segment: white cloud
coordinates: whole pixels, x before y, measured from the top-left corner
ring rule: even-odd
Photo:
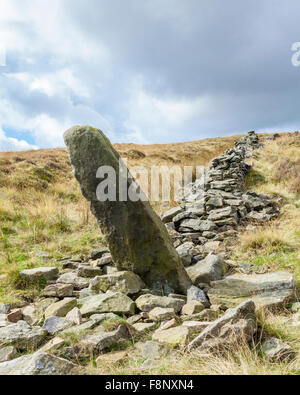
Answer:
[[[9,138],[7,137],[2,129],[0,129],[0,151],[14,151],[33,150],[38,149],[38,146],[29,144],[25,141],[23,140],[19,140],[15,138]]]

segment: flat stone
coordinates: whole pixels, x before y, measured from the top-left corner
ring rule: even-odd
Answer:
[[[169,320],[175,317],[175,312],[174,308],[165,308],[157,307],[155,308],[149,312],[149,319],[153,321],[158,322]]]
[[[26,280],[28,282],[35,282],[43,280],[44,281],[53,281],[57,279],[59,271],[56,267],[38,267],[40,268],[28,269],[24,270],[20,272],[20,276]]]
[[[60,358],[42,352],[38,352],[30,355],[26,355],[8,362],[0,363],[0,375],[9,375],[26,376],[30,375],[34,376],[39,375],[47,376],[66,375],[70,375],[76,367],[74,364],[64,359]]]
[[[72,326],[74,324],[73,323],[61,317],[52,316],[46,319],[44,324],[43,329],[52,335],[56,335],[55,334],[64,330]]]
[[[7,344],[15,345],[17,349],[22,350],[20,351],[26,350],[31,351],[37,349],[38,347],[46,337],[47,333],[46,331],[39,327],[31,327],[24,321],[19,321],[18,323],[10,325],[0,329],[0,343]]]
[[[58,278],[57,283],[67,284],[71,284],[74,288],[76,290],[80,290],[88,287],[90,282],[90,279],[85,278],[77,276],[77,273],[71,272],[70,273],[66,273],[62,275]]]
[[[212,303],[217,304],[224,304],[229,307],[235,306],[250,298],[254,301],[257,308],[260,309],[278,309],[284,307],[292,300],[295,295],[295,283],[294,278],[290,273],[282,271],[283,272],[278,272],[263,274],[253,274],[249,275],[243,274],[235,274],[227,277],[220,281],[212,282],[208,295]]]
[[[69,311],[70,311],[75,307],[77,306],[77,300],[74,298],[66,298],[64,299],[51,305],[46,309],[45,314],[45,318],[52,317],[52,316],[61,317],[65,317]]]
[[[194,285],[198,286],[197,285],[201,283],[205,283],[209,284],[213,281],[219,280],[223,278],[224,273],[223,260],[217,255],[208,255],[204,260],[200,261],[195,265],[188,268],[187,267],[187,271]]]
[[[102,276],[97,277],[91,281],[90,288],[94,291],[99,292],[99,290],[105,293],[105,292],[109,291],[116,292],[120,292],[127,295],[139,293],[138,292],[145,287],[145,285],[139,276],[138,276],[132,272],[128,271],[121,271],[123,272],[118,272]]]
[[[58,297],[56,298],[72,297],[73,295],[73,288],[74,288],[72,284],[50,284],[52,285],[48,285],[44,290],[43,289],[42,296],[47,297]]]
[[[106,294],[98,295],[91,296],[83,299],[78,300],[78,302],[82,316],[87,318],[93,314],[102,313],[107,313],[124,314],[128,315],[129,314],[133,315],[135,311],[135,303],[127,296],[121,293],[117,293],[107,292]]]
[[[176,313],[179,312],[185,303],[185,301],[181,299],[177,299],[164,296],[158,296],[150,294],[140,296],[136,301],[136,304],[139,310],[143,311],[144,312],[149,312],[155,308],[157,307],[166,308],[173,308]]]

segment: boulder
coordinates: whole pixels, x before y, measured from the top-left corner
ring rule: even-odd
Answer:
[[[76,126],[65,132],[64,137],[70,155],[70,159],[75,172],[75,176],[80,185],[83,195],[90,203],[92,212],[97,219],[102,231],[106,237],[113,260],[119,271],[129,270],[140,276],[150,289],[168,294],[172,292],[186,293],[190,281],[169,236],[166,228],[158,216],[151,207],[145,195],[141,193],[143,199],[129,199],[128,192],[137,191],[137,185],[123,162],[120,166],[120,156],[115,150],[109,141],[101,131],[88,126]],[[97,175],[103,166],[110,167],[113,171],[112,179],[116,174],[116,179],[107,180],[112,188],[111,199],[103,198],[99,192],[102,186]]]
[[[212,282],[208,295],[213,304],[224,304],[228,307],[233,307],[250,298],[254,301],[258,309],[271,310],[282,308],[295,296],[295,283],[293,275],[287,272],[282,271],[278,272],[263,274],[253,274],[249,275],[243,274],[233,274],[219,281]]]
[[[38,352],[31,355],[26,355],[8,362],[2,363],[0,365],[0,375],[12,375],[23,376],[34,375],[32,376],[41,375],[46,376],[69,375],[75,372],[76,365],[64,359],[53,356],[43,352]]]
[[[181,299],[177,299],[169,297],[163,296],[158,296],[150,294],[140,296],[137,300],[136,298],[136,304],[139,310],[143,311],[144,312],[149,312],[155,308],[157,307],[166,308],[173,308],[176,313],[179,312],[185,303],[185,301]]]
[[[208,351],[216,350],[230,346],[236,342],[249,341],[252,339],[257,329],[257,322],[255,314],[255,305],[252,300],[248,300],[237,307],[229,310],[222,316],[212,323],[205,329],[189,344],[188,349],[190,351],[197,349]]]
[[[56,267],[38,267],[40,268],[28,269],[24,270],[20,272],[20,276],[25,280],[28,282],[49,281],[53,281],[57,279],[59,271]]]
[[[223,261],[220,256],[216,255],[209,255],[203,260],[198,262],[197,264],[187,268],[188,275],[189,275],[194,285],[198,286],[197,285],[201,283],[205,283],[209,284],[213,281],[219,280],[223,278],[224,272],[224,265]]]
[[[107,292],[106,294],[96,295],[81,299],[78,302],[82,316],[84,317],[88,317],[94,314],[101,313],[111,313],[120,314],[133,315],[135,311],[135,303],[127,296],[121,293],[117,293]]]
[[[192,261],[194,256],[198,254],[198,252],[192,242],[188,242],[184,243],[175,249],[181,258],[184,266],[188,266],[191,265]]]
[[[40,327],[31,327],[24,321],[19,321],[18,323],[10,325],[0,329],[0,343],[7,344],[15,345],[17,349],[22,351],[26,350],[31,351],[36,349],[43,341],[48,333]]]
[[[109,291],[116,292],[120,292],[127,295],[134,294],[138,293],[141,289],[145,287],[145,285],[139,276],[129,271],[121,271],[123,272],[118,272],[110,274],[97,277],[91,281],[90,288],[94,291],[99,292],[100,291],[105,292]]]

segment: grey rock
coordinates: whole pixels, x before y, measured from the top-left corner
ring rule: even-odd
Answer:
[[[257,328],[255,312],[255,306],[254,301],[248,300],[237,307],[229,310],[222,316],[211,324],[197,337],[188,345],[188,350],[191,351],[197,348],[208,349],[210,350],[214,347],[218,348],[223,345],[234,342],[238,340],[243,340],[250,341]]]
[[[0,329],[0,341],[4,344],[8,344],[15,345],[17,349],[22,350],[20,351],[26,350],[31,351],[37,349],[47,335],[46,331],[39,327],[31,327],[24,321],[19,321],[18,323],[10,325]]]
[[[105,247],[101,247],[103,248],[99,248],[91,252],[90,256],[89,254],[89,259],[94,260],[100,259],[105,254],[110,253],[109,248]]]
[[[44,324],[43,329],[52,335],[54,335],[61,331],[62,331],[72,326],[73,324],[73,322],[71,322],[63,318],[53,316],[46,319]]]
[[[84,347],[88,350],[93,352],[96,356],[101,352],[116,344],[121,340],[127,339],[129,337],[129,333],[127,327],[121,324],[116,330],[109,332],[105,332],[104,329],[100,327],[95,330],[94,333],[86,336],[80,340],[80,345]]]
[[[0,304],[0,314],[8,314],[10,312],[11,308],[12,307],[8,304]]]
[[[77,273],[73,272],[69,272],[62,275],[57,279],[57,283],[60,284],[71,284],[74,288],[76,290],[80,290],[88,287],[90,282],[90,279],[85,278],[81,277],[78,277]]]
[[[35,282],[43,280],[44,281],[53,281],[57,279],[58,275],[59,272],[57,268],[53,267],[38,267],[40,268],[28,269],[24,270],[20,272],[20,276],[29,282]]]
[[[50,284],[52,285],[48,285],[44,290],[43,289],[42,296],[47,297],[55,297],[59,298],[70,297],[73,295],[73,288],[74,288],[72,284]]]
[[[181,207],[180,206],[173,208],[162,214],[161,219],[163,223],[167,223],[172,222],[174,217],[179,214],[183,212],[185,210]]]
[[[117,293],[107,292],[106,294],[98,295],[91,296],[83,299],[79,299],[78,302],[82,316],[84,317],[88,317],[94,314],[103,313],[110,313],[120,314],[133,315],[135,311],[135,303],[127,296],[121,293]]]
[[[157,307],[166,308],[173,308],[175,312],[179,312],[185,303],[185,301],[181,299],[177,299],[168,297],[157,296],[150,294],[140,296],[136,301],[136,304],[139,309],[144,312],[149,312],[155,308]]]
[[[120,271],[129,270],[140,276],[147,286],[154,290],[161,292],[162,289],[169,293],[173,291],[185,293],[190,281],[169,236],[166,228],[147,201],[138,200],[135,202],[130,199],[122,199],[121,191],[117,188],[115,201],[102,201],[96,197],[99,189],[99,180],[96,176],[98,169],[104,166],[111,166],[125,183],[125,189],[126,197],[129,188],[136,188],[137,184],[129,175],[128,169],[119,167],[120,157],[109,141],[100,130],[87,126],[76,126],[65,132],[64,137],[75,173],[76,178],[80,184],[83,195],[91,204],[92,211],[98,221],[102,231],[105,235],[115,264]]]
[[[100,268],[96,267],[84,266],[80,266],[78,269],[77,273],[78,277],[89,278],[93,278],[97,276],[101,276],[102,274],[102,272]]]
[[[157,307],[155,308],[149,312],[149,319],[156,322],[160,322],[164,321],[169,320],[175,317],[175,312],[174,308],[165,308]]]
[[[253,274],[249,275],[243,274],[236,274],[228,276],[222,280],[218,281],[212,282],[208,295],[212,303],[215,304],[225,303],[229,307],[235,306],[239,304],[244,300],[251,298],[255,303],[258,309],[275,309],[284,307],[295,297],[295,281],[293,275],[287,272],[281,271],[277,272],[262,274]]]
[[[165,356],[169,351],[166,347],[161,344],[157,342],[151,341],[147,341],[144,345],[142,350],[142,354],[143,358],[145,358],[153,360],[158,360]]]
[[[223,261],[218,255],[208,255],[204,260],[200,261],[195,265],[188,268],[187,267],[187,271],[194,285],[198,286],[197,285],[201,283],[205,283],[209,284],[213,281],[222,279],[224,274]]]
[[[194,286],[192,286],[188,289],[187,294],[187,301],[188,303],[192,301],[198,301],[202,303],[205,307],[205,308],[209,308],[211,305],[204,291]]]
[[[95,278],[91,281],[90,288],[94,291],[98,292],[100,291],[104,292],[104,293],[108,291],[119,292],[126,294],[126,295],[135,294],[145,287],[145,285],[139,276],[132,272],[126,271],[121,271],[123,272],[118,272],[106,275],[100,276]]]

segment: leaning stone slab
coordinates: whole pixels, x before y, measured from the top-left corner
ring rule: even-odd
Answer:
[[[92,211],[107,239],[113,259],[119,271],[127,270],[132,271],[141,277],[150,289],[167,294],[174,292],[185,293],[190,283],[189,279],[169,236],[166,228],[148,202],[139,200],[135,202],[128,198],[127,192],[129,188],[136,190],[137,186],[126,168],[119,168],[120,157],[104,134],[100,130],[87,126],[77,126],[66,131],[64,137],[75,173],[75,176],[79,183],[84,197],[90,202]],[[97,189],[101,180],[97,176],[98,169],[107,166],[116,171],[116,180],[112,180],[112,184],[117,185],[115,201],[100,201],[97,196]],[[119,179],[124,183],[125,188],[120,188]]]
[[[227,277],[220,281],[211,282],[211,287],[208,293],[211,303],[216,304],[224,304],[228,307],[233,307],[250,298],[254,301],[256,306],[258,309],[269,310],[282,308],[294,298],[295,294],[295,283],[293,275],[287,272],[282,271],[278,272],[263,274],[253,274],[249,275],[243,274],[235,274]]]
[[[52,281],[57,279],[58,275],[59,272],[57,268],[53,267],[38,267],[40,268],[28,269],[24,270],[20,272],[20,276],[29,282],[35,282],[43,280],[46,281]]]
[[[78,302],[82,317],[88,317],[94,314],[102,313],[129,314],[134,314],[135,310],[135,303],[127,296],[121,293],[117,293],[107,292],[106,294],[96,295],[81,299]]]
[[[23,356],[14,360],[0,364],[0,375],[16,375],[20,376],[33,375],[67,375],[72,374],[72,371],[77,367],[74,364],[64,359],[53,356],[43,352],[37,352],[37,353],[30,355]]]
[[[252,337],[256,330],[255,304],[252,300],[248,300],[237,307],[228,311],[222,316],[220,318],[213,322],[205,329],[189,344],[188,349],[190,351],[201,347],[205,349],[216,349],[223,344],[230,344],[231,342],[244,339],[248,341]]]

